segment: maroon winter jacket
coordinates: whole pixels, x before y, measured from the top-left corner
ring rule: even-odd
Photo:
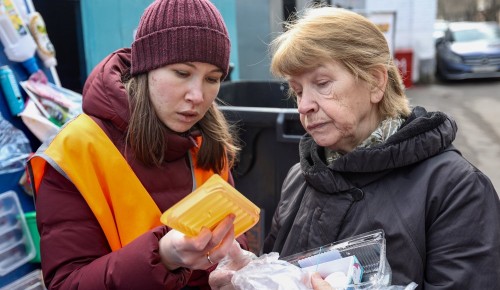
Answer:
[[[36,201],[37,223],[41,238],[41,253],[42,269],[46,285],[50,289],[180,289],[186,286],[198,286],[202,289],[208,289],[208,271],[193,271],[182,268],[175,271],[168,271],[160,261],[158,240],[169,230],[163,225],[145,233],[129,244],[113,253],[97,220],[87,204],[74,185],[48,165],[43,181],[39,188]],[[166,135],[167,147],[166,162],[160,167],[147,167],[132,157],[130,147],[125,151],[124,135],[129,117],[128,98],[121,81],[121,75],[130,69],[130,49],[122,49],[105,58],[92,72],[86,82],[83,92],[83,111],[94,119],[106,133],[128,162],[133,170],[162,212],[190,193],[193,185],[187,152],[194,145],[188,138],[173,134]],[[240,241],[246,249],[246,242],[243,237]],[[234,184],[231,176],[230,183]]]

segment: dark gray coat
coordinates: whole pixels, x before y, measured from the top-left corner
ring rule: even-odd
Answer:
[[[282,196],[274,217],[271,231],[265,242],[264,252],[277,251],[283,257],[309,249],[319,247],[343,239],[377,229],[383,229],[386,235],[387,257],[393,273],[392,282],[396,285],[406,285],[412,281],[419,284],[419,289],[500,289],[500,204],[498,196],[489,179],[460,155],[452,145],[457,130],[455,122],[451,118],[440,112],[429,112],[417,106],[402,128],[381,145],[366,149],[356,149],[327,166],[323,160],[323,151],[307,134],[300,142],[300,163],[292,167],[283,185]]]

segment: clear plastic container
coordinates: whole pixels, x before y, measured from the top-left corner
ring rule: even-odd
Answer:
[[[360,283],[348,285],[347,289],[366,289],[378,286],[387,286],[391,284],[391,280],[392,272],[386,258],[386,247],[384,234],[383,230],[376,230],[364,234],[358,235],[348,239],[343,240],[317,248],[282,258],[281,259],[289,262],[299,267],[299,261],[312,257],[316,255],[331,251],[338,251],[341,257],[355,256],[358,260],[363,268],[363,275]]]
[[[32,238],[29,232],[19,200],[16,193],[13,191],[8,191],[0,194],[0,277],[5,275],[31,260],[36,256],[36,250]]]
[[[162,223],[189,236],[197,236],[204,226],[213,230],[221,220],[231,213],[235,215],[234,227],[235,229],[235,236],[237,237],[251,228],[258,222],[259,218],[260,209],[218,175],[214,173],[205,183],[162,214],[161,219]]]
[[[42,274],[40,270],[36,269],[17,280],[7,285],[2,288],[0,288],[0,290],[46,290],[46,287],[44,285]]]

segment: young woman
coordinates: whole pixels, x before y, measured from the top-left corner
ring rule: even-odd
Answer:
[[[208,289],[208,274],[227,253],[234,240],[233,216],[228,216],[212,231],[205,229],[196,237],[187,237],[160,224],[160,215],[215,173],[233,183],[229,171],[238,150],[226,121],[214,102],[221,83],[228,73],[230,46],[227,30],[219,12],[208,0],[157,0],[146,9],[140,21],[132,47],[119,50],[106,57],[93,71],[87,79],[83,93],[83,114],[71,121],[50,141],[44,144],[29,162],[32,181],[36,194],[37,223],[41,237],[41,261],[46,286],[51,289]]]

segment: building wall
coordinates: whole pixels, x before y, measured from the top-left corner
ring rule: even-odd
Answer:
[[[437,17],[440,19],[444,19],[450,21],[495,21],[499,22],[500,0],[438,0],[438,12]]]
[[[396,15],[394,45],[395,51],[411,49],[413,52],[413,61],[412,80],[415,82],[432,82],[435,69],[435,49],[432,34],[434,29],[433,25],[435,21],[437,12],[437,0],[421,0],[417,1],[411,0],[387,0],[383,1],[375,0],[331,0],[332,5],[337,5],[342,7],[351,8],[367,15],[378,12],[389,12],[393,11]]]
[[[86,63],[87,74],[105,57],[110,53],[119,48],[124,47],[130,47],[133,40],[133,33],[137,26],[144,10],[153,0],[86,0],[80,2],[82,15],[83,39]]]
[[[236,3],[236,29],[238,37],[237,49],[238,51],[239,79],[250,80],[263,80],[271,78],[269,70],[270,59],[268,53],[268,45],[277,33],[281,32],[281,24],[283,20],[282,0],[234,0]]]
[[[212,0],[213,4],[217,7],[223,17],[227,27],[230,40],[231,44],[230,61],[232,67],[232,71],[229,77],[232,80],[240,78],[239,50],[238,47],[237,16],[236,10],[237,8],[236,2],[232,0]]]
[[[274,37],[281,32],[284,14],[283,9],[283,0],[212,0],[221,12],[227,24],[232,44],[231,61],[235,66],[231,77],[234,81],[240,79],[249,80],[260,80],[272,78],[269,72],[269,61],[268,46]],[[322,2],[363,11],[367,13],[381,11],[385,12],[392,11],[396,13],[394,46],[397,50],[411,48],[414,52],[413,79],[417,81],[424,79],[420,75],[428,75],[432,69],[434,50],[432,35],[434,20],[436,16],[436,4],[438,0],[387,0],[383,1],[375,0],[323,0]],[[130,46],[133,38],[133,32],[145,7],[150,4],[152,0],[89,0],[81,1],[82,13],[83,39],[87,74],[104,57],[117,48]],[[295,0],[297,11],[316,1],[309,0]]]
[[[446,0],[438,0],[438,13],[437,18],[442,19],[453,21],[472,20],[477,12],[478,1],[474,0],[452,0],[454,1]]]

